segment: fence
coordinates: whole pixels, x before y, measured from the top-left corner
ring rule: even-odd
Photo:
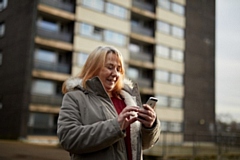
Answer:
[[[182,136],[182,141],[180,144],[179,137],[178,133],[178,139],[176,139],[176,135],[171,133],[164,133],[163,131],[161,138],[160,143],[156,144],[156,146],[149,150],[144,153],[144,160],[240,160],[240,133],[235,133],[223,132],[209,135],[198,133],[190,134]],[[185,141],[183,137],[192,137],[192,141]],[[175,139],[175,141],[169,141],[170,138]]]

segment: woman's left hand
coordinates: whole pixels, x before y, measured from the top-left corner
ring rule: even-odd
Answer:
[[[138,112],[138,119],[137,117],[138,121],[139,121],[145,126],[143,127],[150,128],[153,126],[153,125],[156,119],[156,114],[153,108],[152,108],[147,104],[143,104],[143,108],[139,109]]]

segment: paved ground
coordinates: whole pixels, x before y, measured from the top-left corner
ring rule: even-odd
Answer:
[[[64,150],[58,147],[52,146],[47,146],[31,144],[26,143],[18,141],[0,140],[0,160],[69,160],[70,158],[67,152]]]

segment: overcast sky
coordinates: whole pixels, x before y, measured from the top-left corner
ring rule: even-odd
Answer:
[[[230,117],[234,120],[240,122],[240,0],[216,0],[216,112],[217,116],[221,115],[222,118],[225,117],[229,118]],[[229,114],[231,116],[225,116]]]

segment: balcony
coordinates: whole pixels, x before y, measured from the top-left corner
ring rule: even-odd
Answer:
[[[153,71],[152,69],[142,68],[138,66],[139,67],[137,67],[133,65],[129,65],[127,72],[127,76],[134,81],[136,81],[141,88],[153,88]]]
[[[151,53],[140,53],[130,52],[130,58],[133,59],[137,60],[144,61],[152,62],[152,57]]]
[[[28,134],[31,135],[39,135],[37,136],[41,135],[44,136],[42,135],[47,136],[56,136],[57,131],[57,127],[56,125],[52,127],[36,127],[32,126],[34,127],[30,126],[28,128]]]
[[[37,27],[37,35],[44,38],[57,40],[67,42],[72,42],[72,35],[71,33],[61,32],[56,32],[41,28],[42,27]]]
[[[56,72],[65,73],[69,74],[70,72],[70,65],[64,64],[57,64],[41,61],[35,60],[34,63],[34,68],[42,70],[44,70]]]
[[[143,9],[144,10],[151,11],[149,12],[154,12],[155,10],[154,6],[155,7],[153,4],[152,4],[141,1],[143,2],[141,2],[138,0],[133,0],[133,6],[139,8]]]
[[[49,105],[56,106],[61,106],[62,100],[62,96],[58,95],[52,95],[54,96],[46,95],[40,95],[32,94],[31,97],[31,102],[35,104]]]
[[[65,2],[58,0],[40,0],[41,5],[42,4],[46,4],[45,5],[60,9],[73,13],[74,13],[74,3]]]
[[[150,29],[143,26],[136,26],[135,24],[131,23],[131,31],[135,33],[147,36],[152,37],[153,37],[153,30]]]
[[[143,87],[152,88],[152,80],[151,79],[143,78],[142,78],[138,77],[140,78],[133,80],[137,82],[140,87]]]

